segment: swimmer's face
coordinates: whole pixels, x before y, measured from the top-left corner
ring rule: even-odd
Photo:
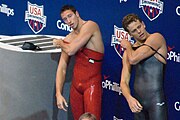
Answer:
[[[75,14],[72,10],[67,10],[63,12],[62,11],[61,16],[62,20],[69,26],[73,29],[75,29],[73,30],[77,29],[79,22],[79,15],[77,11],[76,12]]]
[[[133,38],[139,41],[142,41],[146,39],[147,38],[147,34],[148,34],[145,28],[147,27],[145,26],[144,22],[140,22],[139,20],[135,21],[134,21],[129,24],[127,28],[129,32],[129,34],[133,37],[135,37]]]

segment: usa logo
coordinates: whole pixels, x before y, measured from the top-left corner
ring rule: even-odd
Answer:
[[[131,40],[131,36],[127,33],[129,32],[127,32],[122,28],[118,28],[115,24],[114,27],[114,35],[112,35],[111,44],[111,46],[113,46],[116,52],[119,56],[120,57],[122,58],[123,52],[124,51],[120,44],[118,40],[120,40],[125,39],[129,41],[133,44],[135,43],[133,42],[135,41]]]
[[[36,34],[43,30],[44,27],[46,27],[46,16],[44,16],[44,12],[43,5],[41,6],[36,5],[38,4],[31,4],[29,1],[28,3],[28,9],[29,10],[25,11],[25,22],[27,22],[32,31]]]
[[[163,14],[163,2],[159,0],[140,0],[139,3],[139,8],[143,8],[142,9],[144,13],[148,18],[151,22],[152,21],[158,17],[162,12]]]

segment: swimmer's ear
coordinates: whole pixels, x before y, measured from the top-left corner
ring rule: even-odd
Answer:
[[[77,17],[81,17],[80,16],[78,12],[77,10],[76,13],[75,13]]]
[[[145,29],[146,27],[146,26],[144,22],[142,20],[142,24]]]

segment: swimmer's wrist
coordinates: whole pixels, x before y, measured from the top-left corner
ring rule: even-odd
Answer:
[[[126,96],[126,100],[129,101],[132,97],[133,96],[130,95]]]
[[[56,95],[56,97],[62,96],[63,95],[59,92],[57,92]]]

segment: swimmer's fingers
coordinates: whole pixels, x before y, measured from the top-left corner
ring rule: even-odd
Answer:
[[[137,107],[132,107],[131,110],[134,114],[135,113],[141,112],[141,109],[135,108]]]
[[[141,111],[143,107],[142,106],[138,101],[137,104],[138,109],[141,109]]]
[[[64,98],[64,103],[67,108],[68,106],[68,105],[65,99]]]
[[[59,109],[61,109],[65,111],[67,111],[64,107],[64,105],[63,104],[59,104],[57,105]]]
[[[64,109],[62,110],[67,111],[67,109],[65,109],[64,104],[61,109]]]
[[[138,99],[137,101],[134,97],[130,97],[128,100],[129,108],[130,106],[131,111],[135,113],[136,112],[140,112],[142,110],[142,106],[141,105],[138,101]]]
[[[134,107],[134,111],[137,112],[141,112],[141,111],[143,108],[141,104],[137,101],[136,105]]]
[[[64,107],[69,107],[68,106],[66,102],[67,101],[62,101],[64,102],[60,104],[57,104],[58,108],[63,110],[66,111],[68,110]],[[65,105],[66,106],[64,106],[64,105]]]
[[[122,39],[117,39],[119,44],[121,43]]]
[[[52,41],[54,46],[59,47],[61,47],[59,45],[59,41],[63,39],[60,39],[54,38],[53,41]]]
[[[134,104],[130,107],[132,108],[130,108],[132,112],[136,113],[141,112],[142,108],[143,108],[141,104],[135,99],[134,100]]]
[[[57,96],[57,106],[58,108],[63,110],[66,111],[67,111],[65,107],[68,107],[68,105],[65,99],[62,95],[58,95],[60,96]]]
[[[53,40],[53,45],[56,46],[57,44],[57,39],[55,37]]]
[[[67,109],[66,108],[68,107],[68,105],[65,99],[63,100],[63,105],[62,108],[64,111],[67,111]],[[64,105],[66,105],[64,106]],[[65,108],[66,107],[66,108]]]

